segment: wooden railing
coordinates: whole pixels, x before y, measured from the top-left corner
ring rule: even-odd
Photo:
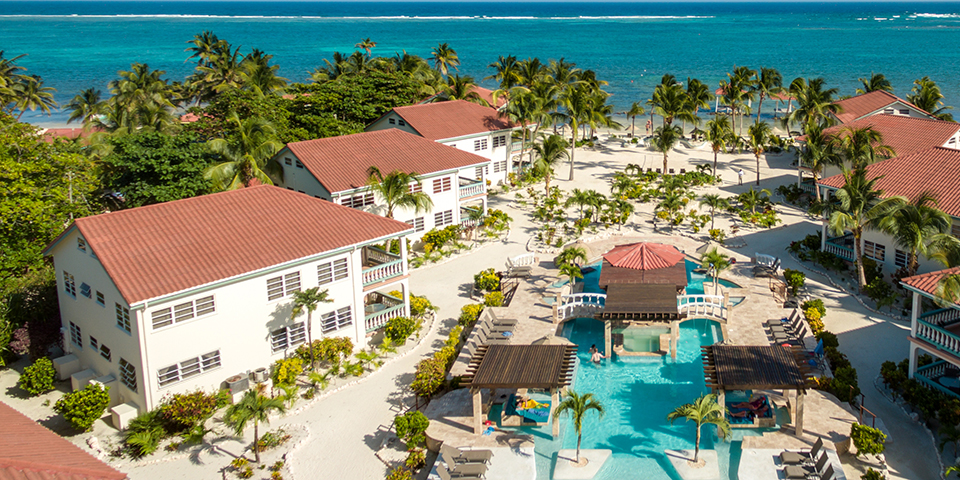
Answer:
[[[363,270],[362,276],[363,286],[367,286],[399,276],[403,275],[405,270],[403,260],[398,259]]]
[[[826,241],[824,251],[834,254],[846,260],[853,261],[855,257],[854,249],[836,243],[836,241],[845,239],[851,235],[831,238]]]
[[[558,308],[559,321],[563,321],[570,318],[579,318],[588,315],[593,315],[600,312],[604,309],[606,296],[605,294],[591,293],[581,293],[562,296]]]
[[[727,310],[725,305],[723,296],[711,295],[683,295],[677,297],[678,311],[681,314],[685,314],[689,317],[706,317],[726,320],[727,316]]]
[[[478,180],[473,183],[464,184],[459,186],[459,199],[461,199],[478,195],[485,193],[485,184],[482,180]]]
[[[937,326],[943,326],[946,324],[954,323],[960,319],[960,310],[949,308],[945,308],[923,313],[919,318],[928,323]]]
[[[941,350],[956,356],[960,356],[960,337],[944,329],[923,320],[918,320],[916,337],[924,340]]]
[[[398,305],[393,306],[380,311],[365,315],[365,324],[366,332],[370,332],[383,327],[390,319],[403,316],[404,310],[404,304],[402,302]]]

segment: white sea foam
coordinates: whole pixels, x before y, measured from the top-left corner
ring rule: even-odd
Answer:
[[[913,16],[921,18],[960,18],[960,14],[944,14],[922,13],[918,13]]]
[[[0,15],[0,18],[148,18],[171,19],[261,19],[265,20],[282,19],[348,20],[414,20],[418,21],[439,20],[664,20],[705,19],[716,18],[712,16],[577,16],[555,17],[515,16],[271,16],[249,15],[206,15],[184,14],[124,14],[108,15],[66,14],[64,15]]]

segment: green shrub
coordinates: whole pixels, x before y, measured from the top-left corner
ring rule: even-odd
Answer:
[[[819,310],[812,307],[803,311],[803,313],[805,318],[810,326],[811,330],[814,335],[818,335],[823,332],[825,327],[824,323],[821,318]]]
[[[38,396],[54,389],[54,380],[56,376],[56,372],[50,359],[46,357],[40,357],[33,364],[24,368],[23,372],[18,381],[18,386],[22,389],[28,392],[33,396]]]
[[[272,378],[275,386],[295,385],[298,376],[304,372],[304,362],[299,356],[292,357],[278,360],[274,363],[272,371]]]
[[[868,285],[874,282],[878,278],[882,280],[883,276],[882,270],[882,266],[877,263],[879,262],[862,255],[861,259],[864,271],[866,283]]]
[[[430,421],[424,414],[417,410],[413,410],[402,415],[395,417],[394,425],[397,436],[407,445],[408,451],[412,451],[426,440],[425,431],[429,427]]]
[[[407,467],[415,470],[421,468],[425,463],[425,453],[423,449],[416,449],[409,451],[407,459],[406,457],[405,464]]]
[[[140,458],[152,454],[158,449],[160,440],[164,437],[164,431],[160,428],[152,428],[152,429],[133,432],[125,436],[124,440],[128,450],[133,458]]]
[[[834,369],[834,374],[833,393],[840,400],[846,402],[851,402],[861,393],[858,384],[858,377],[856,369],[851,366],[846,366]]]
[[[788,286],[791,288],[792,295],[796,295],[798,290],[804,286],[805,280],[805,274],[797,270],[785,269],[784,272],[784,277]]]
[[[880,308],[890,305],[895,301],[894,291],[892,286],[880,277],[876,277],[864,289],[868,297],[875,301]]]
[[[442,247],[451,241],[459,237],[461,228],[459,225],[450,225],[442,229],[435,228],[425,233],[421,239],[424,244],[425,252],[433,251],[442,249]]]
[[[415,317],[422,317],[429,312],[438,309],[426,297],[411,295],[410,298],[410,303],[411,315]]]
[[[503,305],[505,300],[503,293],[498,291],[494,291],[496,292],[491,292],[484,295],[484,305],[492,307],[499,307]]]
[[[410,387],[413,392],[422,397],[428,397],[434,394],[442,387],[445,380],[446,372],[446,365],[432,357],[420,361],[416,367],[415,378]]]
[[[404,345],[406,341],[417,329],[417,323],[415,319],[408,317],[396,317],[388,320],[384,328],[384,335],[396,345]]]
[[[461,313],[458,320],[458,324],[464,327],[466,327],[477,321],[484,307],[482,304],[469,304],[461,307]]]
[[[316,340],[313,342],[314,348],[314,354],[318,360],[334,363],[339,362],[340,358],[351,355],[354,348],[352,341],[346,337],[328,337],[321,340]],[[310,361],[309,347],[305,344],[298,347],[295,354],[306,362]]]
[[[493,268],[489,268],[474,275],[474,288],[479,291],[492,292],[500,290],[500,277],[498,276]]]
[[[218,396],[207,394],[202,391],[198,390],[192,393],[176,394],[164,401],[158,410],[158,416],[164,422],[166,430],[171,433],[176,433],[188,430],[195,426],[207,420],[218,408]]]
[[[823,300],[818,298],[819,299],[815,299],[806,301],[801,304],[801,309],[805,311],[811,308],[815,308],[819,313],[821,319],[825,317],[826,309],[824,305]]]
[[[837,348],[839,345],[839,343],[837,335],[831,332],[825,330],[820,332],[820,334],[816,335],[817,340],[822,340],[825,348],[828,347]]]
[[[878,429],[857,423],[853,423],[851,427],[850,437],[857,450],[857,456],[869,454],[878,455],[884,453],[886,435]]]
[[[459,325],[455,325],[448,334],[448,338],[445,342],[445,346],[456,347],[458,346],[460,341],[463,330],[463,327]]]
[[[404,466],[400,465],[391,470],[387,476],[385,480],[412,480],[413,476],[411,472]]]
[[[457,351],[455,346],[445,346],[435,352],[433,358],[438,362],[444,366],[444,370],[454,361],[456,357]]]
[[[98,383],[90,383],[83,389],[68,393],[59,399],[54,406],[54,410],[64,416],[74,429],[88,431],[96,421],[102,417],[110,402],[109,388]]]
[[[834,347],[825,347],[825,355],[829,362],[832,369],[835,371],[839,368],[846,367],[851,365],[847,357],[836,348]]]
[[[871,468],[868,468],[867,472],[861,475],[861,480],[886,480],[886,476],[885,476],[880,472]]]
[[[725,239],[725,232],[721,229],[710,229],[708,232],[711,239],[717,242],[722,245]]]
[[[272,431],[268,431],[261,436],[257,444],[257,449],[261,452],[268,450],[268,449],[277,447],[285,443],[290,440],[291,435],[285,433],[284,429],[282,427]]]

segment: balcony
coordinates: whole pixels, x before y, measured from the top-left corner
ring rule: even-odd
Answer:
[[[378,283],[397,277],[402,276],[405,272],[403,261],[400,256],[385,251],[375,247],[363,247],[363,258],[362,283],[364,287]]]
[[[960,336],[954,333],[960,326],[960,324],[955,323],[951,325],[938,326],[923,320],[917,319],[917,327],[916,338],[926,342],[938,350],[954,356],[955,357],[960,357]]]
[[[834,254],[848,261],[854,261],[855,257],[854,244],[854,239],[853,234],[848,234],[846,235],[827,239],[825,246],[824,251]]]
[[[483,194],[486,192],[486,186],[483,180],[470,179],[461,177],[459,177],[459,199],[470,197]]]
[[[404,304],[402,299],[378,292],[372,292],[365,297],[365,304],[364,308],[365,314],[364,320],[366,332],[368,333],[383,327],[390,319],[402,316],[404,315]]]
[[[914,375],[914,378],[929,388],[939,391],[956,398],[960,398],[960,370],[956,366],[944,361],[940,360],[925,366],[918,368]]]
[[[960,323],[960,310],[952,308],[943,308],[926,312],[919,316],[919,319],[938,327],[951,329],[955,323]]]

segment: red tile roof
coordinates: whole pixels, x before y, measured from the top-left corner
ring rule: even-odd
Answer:
[[[872,179],[883,175],[875,184],[878,189],[882,190],[885,197],[900,195],[912,200],[925,192],[931,192],[937,199],[939,209],[954,217],[960,217],[960,150],[940,147],[936,147],[911,154],[881,161],[867,167],[867,176]],[[841,188],[845,182],[842,174],[825,178],[819,183],[834,188]]]
[[[932,296],[936,297],[937,288],[939,283],[942,278],[948,275],[960,273],[960,267],[953,268],[927,273],[905,278],[900,282],[917,290],[927,293]]]
[[[838,135],[846,128],[861,128],[870,127],[881,134],[883,143],[893,149],[896,156],[903,156],[922,150],[945,145],[950,138],[960,130],[960,124],[952,122],[895,115],[880,114],[868,117],[845,124],[831,127],[823,132],[828,135]]]
[[[53,143],[56,138],[62,138],[72,140],[79,138],[86,139],[90,137],[94,133],[102,131],[101,129],[95,128],[88,129],[80,128],[54,128],[42,130],[43,140],[47,143]]]
[[[878,90],[839,101],[835,103],[840,109],[836,116],[841,123],[847,123],[860,118],[865,115],[878,111],[891,104],[898,101],[928,115],[928,113],[920,109],[914,105],[888,92]]]
[[[639,270],[650,270],[670,267],[675,265],[684,258],[684,254],[680,252],[673,246],[653,243],[633,243],[635,244],[621,245],[616,247],[602,257],[614,267],[628,268]]]
[[[181,291],[329,251],[408,231],[412,228],[407,224],[273,186],[263,185],[82,218],[75,223],[126,301],[131,304]],[[67,232],[65,232],[46,249],[48,253]]]
[[[472,90],[477,93],[480,98],[487,102],[490,106],[494,107],[499,108],[507,103],[507,99],[506,95],[500,95],[495,103],[493,97],[493,90],[492,90],[477,86],[474,86]]]
[[[513,125],[505,118],[500,118],[495,108],[487,107],[463,100],[454,100],[441,102],[396,107],[392,110],[401,117],[423,137],[432,140],[440,140],[481,133],[511,129]]]
[[[332,193],[355,189],[367,185],[370,167],[375,166],[384,174],[397,171],[422,175],[486,163],[491,160],[474,154],[396,129],[391,129],[291,143],[287,146],[325,188]]]
[[[128,478],[126,474],[119,472],[70,442],[30,419],[4,403],[0,402],[0,423],[2,430],[0,437],[0,480],[120,480]]]

